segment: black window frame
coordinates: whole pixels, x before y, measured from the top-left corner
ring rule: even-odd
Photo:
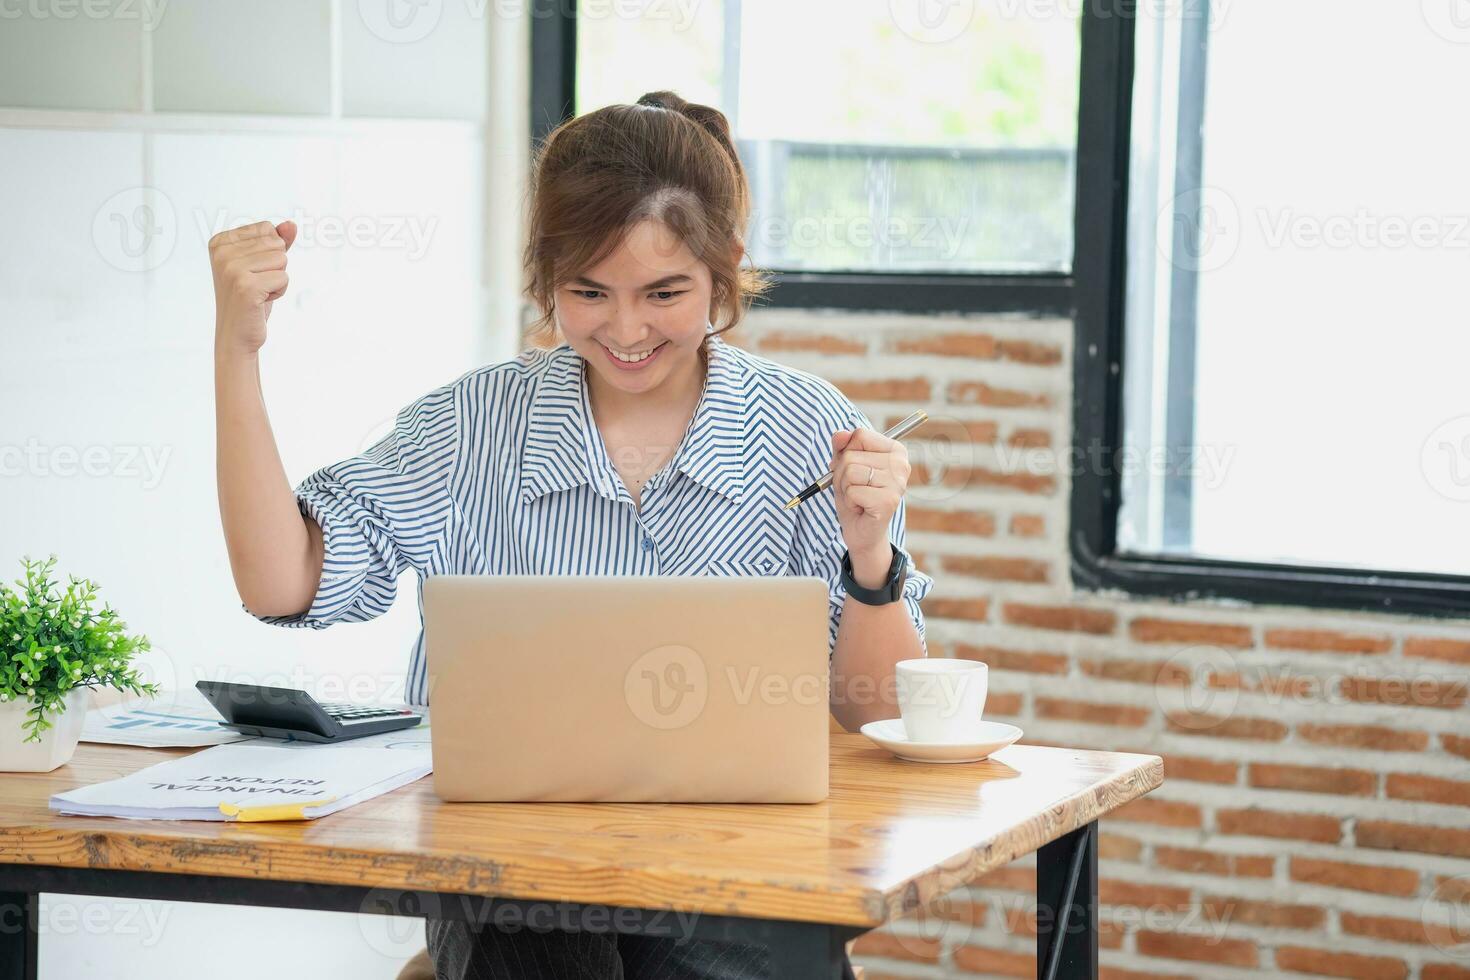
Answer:
[[[875,273],[859,271],[791,271],[771,269],[772,288],[759,301],[760,308],[817,308],[906,313],[1000,313],[1050,317],[1072,317],[1074,308],[1074,273]],[[553,3],[531,5],[531,137],[536,143],[573,113],[576,85],[576,0],[559,0]]]
[[[1470,576],[1221,560],[1190,556],[1136,556],[1117,552],[1116,533],[1121,494],[1121,469],[1115,462],[1122,449],[1123,337],[1127,247],[1126,232],[1137,0],[1101,0],[1082,5],[1072,273],[1068,274],[892,274],[849,272],[771,272],[776,282],[761,306],[911,313],[1001,313],[1070,318],[1074,324],[1072,461],[1068,540],[1072,583],[1079,591],[1115,591],[1182,602],[1200,599],[1237,599],[1255,603],[1436,616],[1463,616],[1470,612]],[[571,114],[575,99],[576,0],[561,0],[545,9],[532,4],[531,137],[536,143]],[[1188,0],[1187,8],[1203,21],[1208,15],[1208,0]],[[1193,358],[1192,331],[1176,348]],[[1181,480],[1170,491],[1188,493]],[[1171,431],[1171,444],[1186,435]]]
[[[1126,286],[1128,189],[1136,9],[1134,0],[1086,5],[1078,170],[1077,242],[1088,243],[1076,255],[1077,306],[1074,324],[1072,484],[1069,514],[1069,546],[1073,584],[1080,590],[1109,590],[1182,602],[1200,599],[1233,599],[1265,604],[1448,617],[1470,613],[1470,577],[1376,569],[1215,559],[1193,556],[1119,554],[1116,538],[1121,492],[1124,303]],[[1184,49],[1197,54],[1181,72],[1182,82],[1202,101],[1208,0],[1189,0]],[[1170,312],[1171,378],[1192,376],[1194,352],[1193,308]],[[1180,133],[1192,134],[1192,143],[1179,147],[1180,187],[1197,187],[1201,130],[1199,107],[1181,98]],[[1192,389],[1181,399],[1171,385],[1171,417],[1167,438],[1171,447],[1192,443]],[[1166,480],[1166,506],[1188,506],[1187,480]],[[1173,272],[1175,294],[1191,305],[1196,292],[1192,273]],[[1198,195],[1181,194],[1178,199],[1198,202]]]

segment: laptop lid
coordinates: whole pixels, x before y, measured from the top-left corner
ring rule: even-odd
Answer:
[[[828,587],[821,578],[784,576],[448,576],[427,578],[423,594],[435,793],[453,801],[705,802],[818,802],[828,794]]]

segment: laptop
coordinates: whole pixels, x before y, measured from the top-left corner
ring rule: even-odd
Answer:
[[[829,711],[828,585],[821,578],[796,576],[443,576],[424,581],[423,601],[434,791],[446,801],[812,803],[828,796]]]

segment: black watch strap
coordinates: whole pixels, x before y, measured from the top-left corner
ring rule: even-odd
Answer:
[[[841,582],[847,594],[862,603],[876,606],[889,604],[898,601],[901,597],[907,571],[907,563],[904,553],[896,547],[892,547],[893,556],[885,583],[877,589],[864,588],[855,581],[849,552],[845,550],[842,560],[842,571]]]

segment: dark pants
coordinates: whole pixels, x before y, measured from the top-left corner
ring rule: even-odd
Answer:
[[[491,924],[478,926],[430,918],[427,922],[428,949],[435,966],[436,980],[771,980],[768,952],[761,946],[741,943],[557,930],[537,931],[529,927],[501,931]]]

